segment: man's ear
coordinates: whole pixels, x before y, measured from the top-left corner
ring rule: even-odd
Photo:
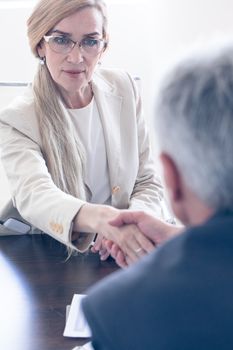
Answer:
[[[182,183],[180,174],[178,169],[176,165],[170,156],[165,153],[161,153],[160,158],[162,165],[164,177],[164,181],[167,189],[171,204],[173,206],[181,200],[183,196],[182,191]]]

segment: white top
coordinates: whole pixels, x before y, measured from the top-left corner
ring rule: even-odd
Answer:
[[[110,204],[111,200],[111,190],[109,178],[109,173],[106,150],[105,141],[102,124],[95,100],[93,97],[92,101],[85,107],[78,109],[68,109],[72,116],[75,126],[81,142],[83,144],[86,154],[86,162],[84,170],[85,174],[85,182],[91,192],[91,196],[88,200],[92,203],[106,204]]]

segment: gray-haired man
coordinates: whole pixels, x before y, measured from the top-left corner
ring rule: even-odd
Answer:
[[[106,350],[225,350],[233,348],[232,316],[233,312],[233,46],[208,55],[202,54],[183,62],[172,71],[165,81],[160,92],[156,117],[156,129],[159,140],[164,177],[173,211],[178,218],[188,227],[186,232],[171,240],[156,250],[137,264],[108,278],[93,289],[83,303],[84,310],[93,334],[93,345],[95,349]],[[157,223],[150,216],[141,213],[124,213],[115,221],[117,225],[133,222],[148,236],[153,240]]]

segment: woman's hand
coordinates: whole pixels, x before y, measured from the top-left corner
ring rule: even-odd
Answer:
[[[100,234],[98,234],[93,246],[92,245],[91,251],[94,253],[98,253],[99,251],[100,259],[100,260],[104,261],[105,260],[109,257],[110,253],[107,249],[105,245],[105,238]]]
[[[131,263],[130,259],[126,256],[117,244],[109,240],[106,240],[105,238],[104,244],[107,250],[112,257],[113,258],[114,258],[116,262],[120,267],[124,268],[131,264]]]

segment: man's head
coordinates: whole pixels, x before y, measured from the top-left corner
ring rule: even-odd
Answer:
[[[233,208],[233,45],[214,53],[198,55],[179,64],[166,79],[160,91],[157,107],[156,124],[165,179],[174,213],[186,224],[200,222],[214,211],[226,208]]]

